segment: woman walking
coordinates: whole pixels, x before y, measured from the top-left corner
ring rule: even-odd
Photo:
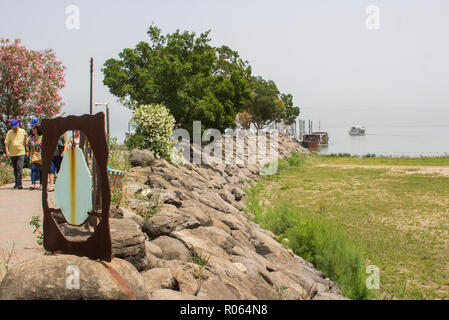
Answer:
[[[30,158],[31,176],[31,185],[30,190],[35,190],[37,181],[38,179],[40,184],[39,188],[43,187],[42,186],[41,175],[42,166],[41,168],[42,162],[41,146],[42,144],[42,134],[41,130],[39,126],[35,124],[32,128],[32,134],[29,139]]]

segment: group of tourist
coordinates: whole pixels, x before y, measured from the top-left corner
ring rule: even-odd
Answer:
[[[15,119],[10,122],[11,128],[7,133],[5,140],[5,149],[6,155],[11,161],[14,173],[15,182],[14,189],[23,189],[22,180],[22,174],[26,156],[29,157],[31,173],[31,185],[30,190],[42,189],[42,133],[39,121],[37,119],[33,119],[30,124],[31,129],[29,133],[20,127],[18,120]],[[48,179],[49,187],[48,192],[54,191],[54,184],[56,180],[56,176],[60,169],[64,154],[68,148],[74,147],[79,145],[80,134],[78,130],[75,130],[73,136],[67,141],[65,133],[59,138],[49,170]],[[37,184],[39,181],[39,187]]]

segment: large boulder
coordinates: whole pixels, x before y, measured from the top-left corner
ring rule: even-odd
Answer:
[[[145,222],[142,216],[135,214],[135,213],[123,208],[121,208],[123,213],[123,218],[131,219],[132,220],[139,225],[140,228],[142,228]]]
[[[199,300],[198,298],[192,295],[185,294],[181,292],[168,289],[158,289],[151,293],[150,301],[151,300]]]
[[[161,248],[162,251],[163,259],[168,260],[178,260],[187,262],[191,262],[192,260],[190,251],[186,248],[182,242],[178,240],[171,237],[166,236],[162,236],[150,242],[156,245]]]
[[[161,176],[157,174],[149,174],[148,177],[147,181],[144,183],[152,188],[165,189],[169,189],[172,187],[170,183],[167,181]]]
[[[148,166],[152,164],[155,160],[155,158],[153,154],[150,150],[145,150],[133,149],[130,154],[130,161],[132,166]]]
[[[237,243],[231,236],[222,229],[210,226],[212,227],[199,227],[193,230],[187,229],[172,233],[172,236],[175,237],[184,243],[189,245],[196,252],[205,257],[212,255],[227,258],[229,253],[231,253],[232,249]]]
[[[117,204],[111,203],[110,207],[109,216],[111,218],[119,219],[123,218],[123,209],[119,206]]]
[[[163,254],[161,248],[155,244],[148,241],[145,241],[145,245],[147,256],[151,255],[157,258],[161,259],[163,258]]]
[[[193,217],[189,216],[189,215],[179,211],[164,211],[152,217],[145,221],[142,230],[148,235],[150,239],[154,239],[162,235],[170,235],[172,231],[181,230],[187,228],[195,228],[201,225],[199,221]]]
[[[247,196],[245,192],[244,192],[237,186],[236,186],[232,189],[231,193],[234,194],[235,200],[238,201],[242,200],[243,198]]]
[[[187,263],[185,264],[171,267],[171,272],[178,285],[178,289],[183,293],[196,296],[199,290],[201,283],[201,281],[208,278],[209,274],[206,270],[199,271],[199,266],[191,263]]]
[[[165,289],[178,290],[178,282],[174,279],[170,269],[168,268],[154,268],[142,273],[142,277],[147,288],[150,293],[156,290],[161,289]]]
[[[199,292],[197,296],[199,299],[206,300],[233,300],[244,299],[239,293],[238,289],[234,286],[226,281],[222,281],[216,278],[212,277],[203,283]]]
[[[202,190],[197,190],[191,192],[192,197],[196,200],[205,205],[209,207],[227,214],[237,214],[240,212],[236,208],[229,204],[224,200],[216,193],[214,191]]]
[[[202,212],[197,206],[193,205],[191,201],[187,201],[185,207],[177,208],[174,206],[171,207],[164,205],[157,214],[144,222],[142,229],[152,240],[162,235],[169,235],[173,232],[185,229],[194,229],[200,226],[208,226],[212,224],[212,222],[208,215]]]
[[[115,258],[109,263],[96,261],[85,257],[79,257],[71,255],[54,255],[50,256],[41,256],[14,266],[6,275],[0,285],[0,300],[92,300],[96,299],[119,300],[135,299],[142,300],[149,300],[149,294],[141,276],[131,264],[121,259]]]
[[[112,252],[113,256],[126,260],[131,263],[140,271],[146,270],[147,266],[145,243],[146,238],[144,234],[141,230],[138,224],[131,219],[114,219],[110,218],[110,228],[112,243]]]

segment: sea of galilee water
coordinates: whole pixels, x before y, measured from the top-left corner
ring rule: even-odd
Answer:
[[[329,145],[320,150],[319,154],[329,154],[348,153],[352,155],[361,155],[372,154],[397,157],[405,156],[410,157],[433,156],[449,156],[449,107],[336,107],[317,107],[311,108],[303,107],[299,118],[313,120],[313,130],[318,131],[319,124],[322,131],[327,131],[329,135]],[[366,127],[366,134],[362,136],[351,136],[347,133],[353,124]]]
[[[360,156],[370,154],[398,157],[405,156],[410,157],[433,156],[449,156],[449,126],[435,126],[429,127],[409,126],[387,127],[374,127],[366,127],[366,134],[363,136],[352,136],[348,134],[349,127],[344,127],[324,128],[328,133],[330,138],[328,147],[322,147],[318,154],[330,154],[347,153]]]

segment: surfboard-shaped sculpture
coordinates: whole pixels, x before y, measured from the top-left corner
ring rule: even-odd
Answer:
[[[80,148],[76,147],[67,149],[64,155],[60,170],[57,176],[57,180],[55,186],[55,200],[66,220],[69,224],[78,226],[83,224],[89,216],[88,212],[92,210],[92,178],[83,153]]]
[[[108,147],[105,129],[105,115],[102,111],[94,115],[58,117],[51,119],[43,119],[41,125],[43,135],[42,146],[42,181],[47,181],[55,149],[61,135],[68,131],[78,130],[82,133],[79,145],[80,149],[69,149],[65,152],[61,169],[58,175],[55,190],[55,197],[59,208],[50,207],[46,182],[42,187],[42,205],[44,216],[43,223],[44,247],[48,252],[84,256],[92,259],[110,262],[112,258],[112,246],[109,223],[109,215],[111,196],[107,170],[108,154]],[[91,231],[91,235],[86,239],[72,239],[63,227],[59,226],[66,222]],[[86,162],[88,160],[92,161],[92,178]],[[61,223],[60,215],[64,216],[65,221]],[[88,154],[88,144],[93,157]]]

